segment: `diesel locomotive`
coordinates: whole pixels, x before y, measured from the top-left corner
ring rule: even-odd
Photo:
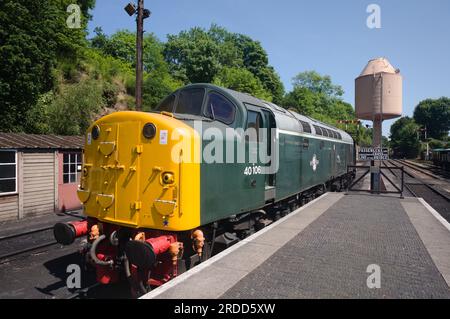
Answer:
[[[84,250],[87,262],[95,269],[98,282],[106,284],[128,279],[134,292],[140,295],[152,287],[161,285],[191,267],[278,219],[317,196],[329,190],[337,191],[346,186],[355,175],[347,166],[355,164],[355,145],[350,135],[341,130],[249,95],[209,84],[192,84],[177,90],[162,101],[155,112],[122,111],[105,116],[93,123],[86,132],[82,169],[78,195],[87,219],[82,221],[55,224],[54,235],[59,243],[69,245],[78,237],[85,237]],[[264,160],[259,155],[262,149],[266,150]]]

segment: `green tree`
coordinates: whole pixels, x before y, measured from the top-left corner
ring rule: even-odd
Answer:
[[[391,139],[390,145],[394,152],[395,156],[410,158],[416,158],[419,153],[420,149],[420,142],[418,136],[417,131],[419,127],[412,118],[408,117],[402,117],[392,124],[390,131],[390,141]]]
[[[363,146],[370,146],[372,143],[371,131],[362,126],[350,124],[338,124],[338,120],[355,120],[355,113],[352,105],[342,100],[343,90],[340,86],[334,84],[329,76],[325,75],[321,75],[315,71],[307,71],[298,74],[293,80],[293,87],[292,91],[286,94],[281,104],[288,108],[292,108],[299,113],[316,119],[347,131],[354,139],[357,144]]]
[[[264,100],[271,101],[272,95],[265,89],[260,80],[256,77],[249,71],[245,69],[239,68],[232,68],[224,67],[215,77],[213,81],[214,84],[234,90],[249,94]]]
[[[245,35],[229,32],[224,28],[213,24],[208,31],[200,28],[193,28],[188,31],[183,31],[176,35],[170,35],[164,49],[164,53],[166,60],[169,64],[171,73],[175,78],[179,79],[185,83],[206,82],[212,82],[222,68],[243,68],[252,73],[255,77],[259,79],[264,89],[270,93],[274,102],[281,103],[284,93],[284,87],[278,75],[273,68],[268,63],[268,57],[266,52],[258,41],[256,41]]]
[[[427,134],[429,138],[441,139],[448,136],[448,132],[450,129],[450,98],[442,97],[438,99],[427,99],[420,102],[415,108],[413,116],[416,123],[427,129]]]
[[[340,99],[344,92],[341,87],[332,83],[331,79],[328,75],[323,76],[314,71],[306,71],[299,74],[293,78],[293,90],[286,95],[283,101],[284,106],[296,108],[299,113],[309,116],[322,118],[326,118],[333,121],[332,125],[336,125],[336,120],[347,120],[354,119],[354,111],[352,106]]]
[[[295,108],[297,112],[304,115],[311,116],[314,114],[316,109],[321,106],[322,102],[322,98],[320,95],[316,94],[307,88],[298,87],[294,87],[292,91],[286,94],[283,103],[286,107],[291,107]]]
[[[164,59],[163,52],[163,44],[158,40],[154,34],[146,34],[144,38],[143,51],[144,78],[143,87],[143,110],[150,110],[156,106],[164,97],[182,85],[182,82],[173,79],[169,73],[169,67]],[[126,78],[124,79],[127,93],[131,95],[135,95],[135,59],[136,49],[135,44],[136,38],[135,33],[125,30],[120,30],[109,37],[102,32],[101,28],[95,28],[96,35],[91,40],[91,46],[103,54],[107,58],[117,59],[122,61],[128,66],[131,72],[127,72]],[[111,71],[114,64],[105,65],[105,70]]]
[[[105,104],[103,93],[103,86],[94,80],[89,79],[81,82],[62,87],[62,90],[48,106],[49,127],[51,132],[55,134],[68,135],[80,135],[84,134],[94,118],[99,112]]]
[[[162,100],[165,97],[183,85],[180,81],[173,79],[169,74],[165,73],[158,73],[154,73],[146,74],[144,78],[143,89],[143,110],[148,111],[156,107]]]
[[[178,35],[169,35],[167,43],[165,44],[164,53],[165,58],[169,65],[172,75],[185,83],[212,82],[220,67],[219,58],[219,47],[215,41],[202,29],[197,27],[189,30],[180,32]]]
[[[36,104],[40,94],[47,92],[55,87],[55,66],[60,65],[76,64],[79,53],[86,46],[85,33],[86,24],[89,17],[88,12],[94,5],[96,1],[88,0],[79,1],[67,0],[56,1],[52,0],[2,0],[0,5],[0,125],[3,131],[22,131],[26,122],[26,115],[30,107]],[[72,3],[78,3],[82,10],[82,29],[68,29],[66,22],[68,15],[65,8]]]
[[[95,28],[96,35],[91,39],[91,45],[92,47],[100,50],[105,55],[120,59],[130,64],[135,69],[136,55],[136,34],[128,30],[120,30],[109,37],[103,33],[102,28]],[[167,71],[168,67],[165,61],[162,53],[163,49],[163,45],[153,33],[146,33],[144,37],[143,46],[143,61],[144,71],[148,72],[157,71]]]
[[[244,67],[255,75],[261,81],[264,86],[272,95],[275,103],[281,103],[284,93],[284,87],[278,75],[273,68],[268,63],[268,56],[266,52],[259,41],[255,41],[246,35],[238,34],[231,34],[230,38],[238,49],[242,57]]]
[[[314,93],[323,94],[327,97],[333,98],[334,97],[341,97],[344,93],[344,92],[341,86],[333,84],[330,76],[326,75],[321,75],[315,71],[306,71],[299,74],[293,78],[293,84],[294,88],[299,87],[308,89]]]

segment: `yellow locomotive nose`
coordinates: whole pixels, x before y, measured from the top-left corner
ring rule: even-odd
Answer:
[[[136,228],[148,228],[170,230],[185,230],[197,227],[200,223],[200,164],[191,162],[190,158],[199,158],[200,148],[200,137],[191,127],[176,119],[162,114],[126,111],[113,113],[98,120],[88,131],[86,137],[83,172],[78,195],[84,206],[85,213],[100,220]],[[196,154],[186,159],[183,154]],[[172,138],[173,131],[177,131],[176,138]]]

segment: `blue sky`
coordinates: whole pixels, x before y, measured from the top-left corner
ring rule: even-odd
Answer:
[[[330,75],[334,83],[341,85],[345,91],[344,100],[354,105],[354,80],[359,74],[370,59],[382,56],[387,57],[395,67],[400,69],[403,76],[403,114],[411,116],[414,108],[422,99],[450,96],[450,0],[413,1],[399,0],[347,0],[343,1],[257,0],[145,0],[145,7],[152,11],[152,16],[145,20],[145,30],[156,34],[164,42],[167,34],[174,34],[195,26],[207,28],[214,22],[230,31],[246,34],[261,42],[268,53],[270,64],[274,66],[284,84],[287,91],[292,88],[291,79],[300,72],[307,70],[315,70],[320,73]],[[111,34],[120,29],[135,30],[135,20],[126,14],[123,8],[129,1],[125,0],[98,0],[93,13],[93,19],[89,24],[89,31],[100,25],[105,33]],[[381,7],[381,29],[369,29],[366,24],[367,17],[371,14],[366,12],[367,5],[374,3]],[[384,122],[383,132],[387,136],[393,120]]]

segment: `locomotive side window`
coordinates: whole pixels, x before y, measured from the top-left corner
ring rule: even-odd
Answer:
[[[323,149],[324,147],[324,141],[321,141],[320,144],[320,149]]]
[[[173,112],[173,108],[175,100],[175,95],[172,94],[162,101],[158,107],[157,108],[158,112],[159,111]]]
[[[300,122],[303,128],[303,132],[307,133],[311,133],[311,128],[310,124],[304,121],[299,120],[301,121]]]
[[[205,93],[204,89],[200,88],[194,88],[192,89],[187,89],[180,91],[177,105],[175,109],[175,113],[188,114],[197,115],[201,115],[203,100]]]
[[[261,113],[249,110],[248,109],[247,122],[247,129],[252,128],[254,128],[256,131],[256,141],[259,141],[259,129],[261,128],[262,122]],[[249,136],[252,138],[251,141],[255,141],[254,139],[255,137],[251,135]]]
[[[208,100],[205,112],[206,116],[222,122],[226,124],[230,124],[234,121],[236,110],[234,105],[223,96],[215,92],[211,92],[208,96]]]
[[[334,137],[333,134],[332,130],[328,129],[327,128],[328,136],[332,138]]]
[[[318,135],[323,135],[321,128],[318,126],[314,125],[315,131],[317,136]]]
[[[305,138],[303,140],[303,149],[308,149],[309,147],[309,139]]]

